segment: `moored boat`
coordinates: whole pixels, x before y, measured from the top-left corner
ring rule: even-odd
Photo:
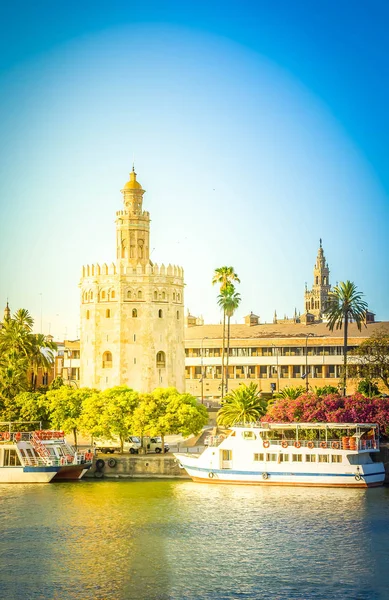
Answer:
[[[51,430],[21,431],[14,431],[16,423],[0,423],[0,451],[0,483],[47,483],[52,481],[80,479],[91,466],[93,457],[93,453],[76,452],[72,446],[65,441],[64,432]]]
[[[224,438],[211,439],[207,448],[200,454],[174,453],[179,465],[186,470],[193,480],[198,482],[270,485],[356,487],[371,487],[383,485],[385,474],[383,462],[374,462],[373,457],[379,450],[379,428],[377,424],[311,423],[261,423],[255,425],[233,426]]]

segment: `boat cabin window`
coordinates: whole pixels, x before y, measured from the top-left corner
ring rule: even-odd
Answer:
[[[4,460],[3,465],[6,466],[17,466],[21,465],[19,457],[15,449],[4,449]]]
[[[302,462],[302,454],[292,454],[292,461],[295,462]]]
[[[281,454],[279,455],[280,461],[281,462],[289,462],[289,454]]]
[[[266,461],[270,462],[272,461],[276,462],[277,460],[277,454],[275,453],[267,453],[266,456]]]
[[[254,461],[257,462],[263,462],[264,460],[264,453],[254,453]]]
[[[318,457],[318,462],[321,463],[328,463],[329,461],[329,455],[325,454],[319,454]]]
[[[342,461],[342,455],[332,455],[331,458],[331,462],[334,463],[341,463]]]
[[[243,431],[242,434],[243,438],[247,440],[255,440],[256,438],[256,436],[254,432],[252,431]]]
[[[306,462],[316,462],[316,455],[314,454],[307,454],[305,458]]]

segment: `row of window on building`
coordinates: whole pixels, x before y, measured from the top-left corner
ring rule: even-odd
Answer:
[[[273,365],[248,365],[234,366],[228,365],[228,372],[229,379],[288,379],[301,378],[305,373],[306,369],[305,365],[283,365],[278,367]],[[206,379],[221,379],[222,374],[222,370],[221,366],[185,366],[185,375],[186,379],[200,379],[203,377]],[[308,365],[308,375],[312,378],[335,378],[340,377],[340,371],[341,367],[338,365]]]
[[[105,317],[107,318],[111,318],[112,314],[112,313],[111,309],[106,309],[105,313]],[[132,313],[132,318],[137,318],[138,316],[139,311],[137,309],[133,309],[131,315]],[[163,310],[159,308],[158,313],[158,318],[163,318]],[[86,319],[89,320],[90,318],[90,310],[86,310]],[[180,312],[178,311],[177,310],[176,315],[177,320],[179,320],[180,316]]]
[[[108,301],[116,300],[116,294],[115,290],[102,290],[97,296],[97,300],[105,302]],[[133,290],[127,290],[124,295],[124,300],[142,301],[144,298],[142,290],[138,290],[134,292]],[[153,293],[153,301],[169,301],[169,296],[166,291],[161,291],[155,290]],[[84,292],[82,296],[82,301],[85,303],[94,301],[94,292],[91,290]],[[181,302],[181,293],[173,291],[172,296],[172,302]]]
[[[228,355],[232,357],[241,356],[247,357],[251,356],[255,357],[268,356],[306,356],[306,351],[305,347],[293,347],[271,346],[269,347],[250,347],[246,348],[236,347],[231,347]],[[320,356],[343,355],[343,346],[307,346],[307,356]],[[200,348],[187,348],[185,351],[187,357],[221,357],[222,353],[222,348],[203,348],[203,352]],[[349,346],[348,351],[355,349],[355,346]],[[227,349],[225,349],[225,354],[227,353]]]
[[[102,357],[102,368],[112,368],[113,366],[113,360],[112,353],[109,351],[104,352],[104,353]],[[156,367],[159,368],[165,368],[166,366],[166,357],[165,352],[161,351],[159,351],[156,355]],[[134,358],[134,364],[136,364],[136,358]]]

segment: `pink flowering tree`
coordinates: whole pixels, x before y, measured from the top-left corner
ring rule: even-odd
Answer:
[[[389,400],[385,398],[368,398],[357,392],[351,396],[343,397],[335,393],[319,398],[315,394],[309,393],[302,395],[295,399],[281,398],[275,401],[269,408],[262,421],[267,422],[312,422],[345,423],[378,423],[382,433],[389,437]]]

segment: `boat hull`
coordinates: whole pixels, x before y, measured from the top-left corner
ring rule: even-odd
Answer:
[[[53,482],[62,481],[68,481],[81,479],[85,474],[90,467],[92,463],[85,463],[83,464],[72,465],[62,466],[60,469],[55,475],[52,480]]]
[[[264,469],[256,471],[227,469],[217,469],[196,464],[199,459],[177,454],[176,458],[181,466],[195,482],[219,484],[258,485],[271,485],[319,487],[345,487],[362,488],[383,486],[385,478],[385,471],[382,463],[375,463],[363,466],[358,473],[354,472],[296,472]]]
[[[18,467],[4,467],[0,469],[0,484],[13,483],[50,483],[56,475],[60,467],[52,466],[30,467],[16,466]]]

